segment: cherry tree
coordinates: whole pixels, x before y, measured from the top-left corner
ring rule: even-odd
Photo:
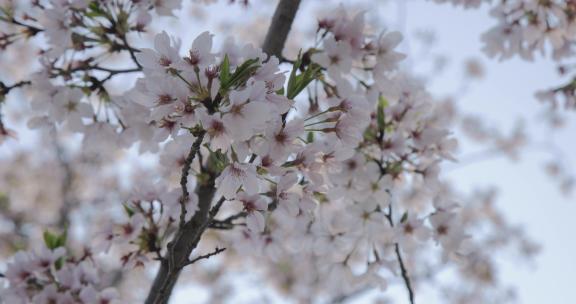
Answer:
[[[520,128],[507,137],[429,94],[422,82],[401,66],[407,55],[398,48],[404,35],[370,23],[369,13],[328,1],[319,19],[313,21],[314,40],[298,39],[299,46],[285,46],[300,6],[300,0],[279,0],[259,45],[203,31],[188,46],[181,42],[192,37],[169,35],[166,23],[185,22],[172,16],[182,8],[181,0],[39,0],[33,1],[0,1],[0,67],[12,76],[0,83],[0,106],[19,108],[25,126],[11,125],[0,116],[0,147],[15,147],[20,140],[30,148],[13,148],[0,158],[1,256],[6,259],[0,280],[0,298],[6,303],[167,303],[177,286],[195,285],[207,290],[213,303],[235,296],[229,279],[238,273],[252,273],[267,292],[293,301],[342,303],[372,289],[386,295],[388,286],[403,285],[408,303],[426,303],[418,294],[427,285],[441,293],[448,303],[502,303],[514,298],[509,287],[499,283],[495,269],[497,253],[511,248],[528,258],[539,250],[521,228],[508,222],[496,206],[493,190],[464,194],[442,178],[443,165],[456,161],[456,128],[464,120],[466,136],[513,157],[523,146],[525,137]],[[517,55],[530,60],[535,52],[551,50],[555,59],[570,58],[576,33],[574,1],[523,1],[492,1],[498,24],[482,37],[488,55],[506,59]],[[575,107],[574,82],[536,94],[556,107],[560,96],[567,108]],[[547,169],[561,178],[565,190],[571,188],[572,179],[552,163]],[[436,0],[473,8],[491,1]],[[242,10],[260,1],[232,1],[227,10]]]

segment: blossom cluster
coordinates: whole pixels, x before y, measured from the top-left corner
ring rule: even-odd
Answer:
[[[273,265],[288,263],[293,270],[308,269],[308,279],[291,280],[290,295],[298,297],[314,294],[348,292],[362,286],[387,286],[383,269],[396,272],[394,247],[410,255],[418,248],[439,244],[446,260],[468,255],[470,250],[458,205],[445,195],[438,177],[440,161],[451,158],[456,143],[447,130],[448,119],[443,111],[434,108],[431,98],[414,80],[396,71],[398,62],[405,57],[394,49],[402,39],[398,32],[386,32],[375,37],[365,36],[363,14],[350,16],[340,9],[333,18],[320,20],[318,36],[323,36],[323,47],[305,52],[288,78],[288,92],[282,92],[285,75],[279,72],[279,59],[269,58],[250,46],[212,53],[210,33],[203,33],[194,42],[184,58],[178,56],[178,46],[164,33],[157,36],[154,50],[145,50],[137,56],[144,67],[145,77],[138,80],[137,89],[128,93],[126,99],[144,107],[150,113],[142,125],[154,124],[157,128],[148,138],[138,138],[149,147],[171,137],[161,154],[166,180],[184,164],[189,147],[205,133],[207,140],[198,155],[207,154],[195,163],[196,185],[215,172],[216,196],[225,199],[222,215],[216,217],[212,227],[223,231],[221,237],[241,255],[263,258]],[[146,191],[136,193],[129,213],[142,209],[142,216],[131,215],[125,234],[110,234],[128,242],[140,239],[168,223],[177,225],[182,189],[168,187],[160,182],[141,187]],[[287,98],[301,66],[303,80],[309,68],[326,73],[318,82],[321,90],[309,93],[308,104]],[[186,203],[187,217],[193,217],[199,208],[198,196],[191,196]],[[232,88],[227,81],[251,66],[254,70]],[[286,281],[291,272],[273,274],[278,281]],[[156,240],[155,248],[162,248],[167,240]]]
[[[45,43],[41,43],[39,62],[43,68],[29,79],[10,86],[1,83],[0,100],[12,89],[21,86],[32,86],[30,109],[33,116],[29,123],[30,127],[46,130],[54,126],[63,126],[68,130],[85,134],[89,138],[101,138],[113,133],[122,126],[122,121],[110,120],[118,110],[117,106],[111,103],[106,83],[117,75],[139,72],[142,68],[135,60],[135,54],[138,50],[131,46],[129,39],[132,35],[146,31],[154,13],[161,16],[172,15],[173,10],[181,8],[181,1],[37,1],[24,8],[24,3],[8,4],[0,11],[0,21],[7,23],[15,32],[0,37],[8,37],[2,47],[6,47],[37,36],[43,36]],[[108,67],[104,64],[109,56],[123,56],[132,58],[133,67],[118,69]],[[1,139],[14,135],[2,125]],[[15,14],[16,8],[29,10],[21,17]]]
[[[495,283],[489,251],[510,240],[493,241],[498,234],[514,235],[514,228],[503,225],[483,202],[480,207],[459,205],[459,198],[440,177],[441,163],[453,160],[457,144],[450,131],[451,114],[435,102],[418,81],[398,69],[405,56],[397,50],[403,36],[399,32],[385,31],[376,35],[368,34],[364,13],[351,14],[341,7],[318,22],[316,46],[301,51],[297,58],[276,58],[251,45],[237,45],[229,40],[218,49],[210,32],[201,33],[182,54],[180,41],[163,32],[155,36],[152,48],[133,48],[127,34],[143,32],[150,21],[151,11],[164,16],[180,6],[178,1],[49,1],[34,6],[40,15],[26,23],[7,15],[15,26],[24,27],[31,36],[43,32],[49,46],[40,56],[41,70],[34,74],[28,87],[31,94],[29,127],[56,132],[64,131],[82,135],[82,151],[115,165],[112,154],[129,149],[156,156],[159,166],[134,178],[129,195],[117,189],[114,206],[123,210],[125,216],[103,226],[88,245],[96,253],[118,253],[124,271],[158,262],[178,270],[210,255],[175,260],[174,248],[194,226],[198,235],[187,244],[194,249],[206,230],[211,232],[211,240],[228,249],[226,259],[252,262],[293,298],[304,300],[350,293],[369,287],[385,288],[399,273],[409,290],[427,276],[421,270],[438,263],[458,268],[459,275],[473,283]],[[110,289],[101,290],[88,255],[78,260],[66,256],[62,246],[38,254],[18,252],[6,271],[9,288],[1,291],[0,295],[19,301],[88,303],[112,301],[117,295]],[[121,95],[109,94],[105,83],[120,73],[142,76]],[[133,66],[125,69],[109,69],[102,57],[121,52]],[[483,223],[495,228],[487,239],[476,238],[473,233]]]
[[[189,186],[201,184],[205,178],[215,175],[216,196],[225,198],[225,214],[217,218],[214,226],[237,231],[240,235],[227,241],[240,252],[247,250],[277,262],[299,253],[299,262],[313,264],[320,277],[339,277],[328,275],[334,266],[351,276],[349,280],[323,281],[320,286],[305,281],[299,286],[317,287],[321,290],[347,290],[357,285],[350,282],[378,280],[382,286],[384,280],[374,274],[387,258],[386,249],[397,244],[404,249],[433,239],[444,247],[446,257],[458,251],[465,236],[462,229],[453,229],[459,224],[454,205],[439,203],[418,206],[421,212],[412,211],[400,201],[402,189],[419,189],[431,198],[437,193],[439,161],[452,158],[455,141],[450,138],[442,114],[434,111],[429,96],[408,77],[396,72],[398,63],[405,56],[394,50],[402,38],[398,32],[388,32],[375,37],[363,36],[363,14],[350,16],[340,9],[334,18],[319,21],[319,32],[323,37],[323,49],[309,49],[295,65],[284,90],[286,75],[280,71],[279,61],[250,46],[228,47],[220,52],[213,53],[211,35],[205,32],[196,39],[184,57],[179,56],[179,45],[162,32],[155,39],[154,49],[145,49],[136,55],[145,75],[122,99],[124,108],[120,112],[126,124],[124,132],[140,144],[140,148],[155,151],[164,142],[160,158],[165,178],[142,185],[128,200],[127,210],[130,221],[106,232],[106,240],[138,245],[136,250],[124,256],[126,262],[143,263],[147,251],[160,257],[171,233],[179,220],[183,191],[165,182],[185,164],[188,151],[196,140],[207,140],[198,152],[199,156],[191,169],[198,173]],[[327,75],[318,81],[324,93],[310,93],[309,103],[295,103],[299,82],[321,70]],[[199,210],[198,197],[193,194],[186,199],[186,222]],[[361,275],[352,275],[352,269],[363,263],[372,266]],[[365,82],[354,84],[355,71],[372,84]],[[391,213],[392,205],[399,210],[396,216]],[[294,247],[297,242],[311,246]]]
[[[113,288],[100,288],[101,282],[98,269],[90,253],[86,252],[81,258],[77,259],[68,255],[64,246],[65,239],[61,237],[46,232],[45,236],[47,247],[43,247],[39,252],[30,252],[20,251],[13,257],[12,262],[8,263],[5,275],[9,287],[0,287],[0,293],[5,303],[81,303],[85,304],[108,303],[118,303],[118,292]]]

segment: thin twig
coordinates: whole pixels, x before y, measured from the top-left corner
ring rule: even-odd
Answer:
[[[26,24],[23,22],[19,21],[13,17],[9,18],[6,18],[2,17],[1,19],[0,17],[0,21],[2,21],[23,27],[25,27],[28,31],[29,36],[33,36],[40,32],[44,31],[45,30],[28,24]]]
[[[395,245],[395,250],[398,261],[400,265],[401,271],[402,276],[409,294],[409,299],[411,304],[415,304],[414,293],[411,285],[411,281],[409,277],[408,273],[403,261],[402,256],[400,252],[399,245],[397,242]]]
[[[200,228],[200,230],[204,231],[207,227],[208,228],[213,221],[214,218],[217,214],[223,204],[226,200],[224,196],[222,196],[218,201],[212,208],[209,212],[207,220],[204,223]]]
[[[213,256],[219,254],[227,249],[225,248],[220,248],[216,247],[214,251],[210,253],[203,255],[197,257],[193,259],[188,261],[185,265],[186,266],[194,263],[200,260],[204,259],[208,259]]]
[[[1,96],[5,96],[13,89],[18,88],[26,85],[30,85],[31,83],[31,81],[20,81],[10,86],[6,86],[3,82],[0,82],[0,98]],[[1,101],[1,97],[0,99]]]
[[[395,251],[401,270],[401,274],[408,292],[409,298],[409,300],[411,304],[415,304],[414,293],[413,289],[412,288],[411,281],[404,263],[400,250],[399,244],[395,242],[394,247],[395,245]],[[392,206],[390,203],[389,207],[389,211],[385,216],[388,220],[391,226],[393,227],[394,225],[392,218]]]
[[[142,69],[142,66],[138,61],[135,55],[135,52],[139,52],[139,50],[132,48],[129,44],[125,35],[121,35],[121,37],[120,37],[123,42],[125,47],[128,51],[133,61],[138,67],[138,68]]]
[[[228,230],[234,228],[234,226],[238,225],[240,224],[234,224],[233,221],[237,219],[242,218],[247,216],[247,212],[240,212],[238,213],[230,216],[222,220],[214,220],[210,223],[209,228],[214,229]]]
[[[94,70],[104,71],[109,73],[112,74],[129,73],[138,72],[142,71],[142,68],[136,68],[126,69],[116,70],[103,67],[99,66],[91,66],[93,67],[88,67]]]

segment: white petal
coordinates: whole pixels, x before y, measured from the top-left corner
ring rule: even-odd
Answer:
[[[257,211],[253,212],[250,212],[247,217],[246,220],[247,228],[254,232],[263,232],[265,227],[265,219],[262,213],[261,213]]]
[[[249,194],[253,194],[258,193],[259,189],[259,182],[257,176],[250,174],[249,173],[245,179],[244,178],[243,184],[243,188],[245,192]]]

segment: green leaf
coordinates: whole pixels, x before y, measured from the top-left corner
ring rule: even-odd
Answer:
[[[230,162],[226,154],[222,153],[220,149],[215,152],[210,152],[208,160],[208,167],[210,171],[219,173],[223,171],[228,165]]]
[[[400,221],[400,223],[404,223],[407,219],[408,217],[408,213],[406,212],[405,211]]]
[[[64,263],[64,257],[61,257],[55,261],[55,266],[56,270],[60,270],[62,267]]]
[[[0,210],[4,211],[3,212],[8,209],[10,205],[10,201],[8,196],[5,193],[1,192],[0,193]]]
[[[10,10],[10,6],[5,7],[1,6],[0,5],[0,10],[6,18],[0,18],[0,19],[6,21],[6,22],[10,21],[8,19],[12,18],[14,13],[13,10]]]
[[[302,61],[301,55],[301,51],[300,49],[297,59],[293,65],[293,67],[288,80],[287,89],[287,96],[294,92],[296,86],[297,80],[296,75],[296,71],[300,68]]]
[[[380,95],[379,97],[379,101],[378,106],[383,108],[387,108],[388,106],[388,102],[386,98],[384,96]]]
[[[264,175],[268,173],[268,170],[265,168],[258,166],[257,169],[257,173],[261,175]]]
[[[226,76],[224,81],[221,82],[221,88],[220,92],[224,95],[231,88],[240,86],[245,83],[250,76],[253,75],[260,66],[258,63],[260,59],[249,59],[236,68],[234,72],[230,77]]]
[[[53,250],[60,247],[64,247],[66,242],[67,236],[67,231],[65,231],[61,234],[60,235],[54,234],[48,231],[45,231],[43,235],[44,241],[46,245],[49,249]]]
[[[126,12],[124,10],[120,9],[120,10],[117,14],[117,19],[116,30],[118,34],[123,35],[124,35],[129,32],[130,28],[128,19],[130,15]]]
[[[376,139],[377,137],[377,133],[376,135],[377,130],[373,128],[367,128],[364,133],[363,135],[366,141],[372,141]]]
[[[196,175],[197,181],[198,184],[203,185],[207,185],[210,180],[210,174],[202,172]]]
[[[128,216],[128,217],[132,217],[135,213],[135,211],[131,208],[129,207],[127,203],[124,203],[123,206],[125,211]]]
[[[402,171],[403,170],[402,161],[397,161],[390,164],[386,167],[386,171],[390,174],[394,176],[400,174]]]
[[[380,96],[379,99],[377,111],[377,121],[379,130],[384,131],[385,129],[385,120],[384,109],[386,108],[387,104],[387,100],[382,96]]]
[[[227,83],[230,77],[230,67],[229,58],[227,54],[226,54],[221,64],[220,69],[220,82],[223,83]]]
[[[312,143],[314,140],[314,133],[312,132],[308,132],[307,137],[307,141],[308,143]]]
[[[312,63],[307,66],[303,73],[297,75],[297,70],[299,70],[302,63],[301,52],[300,52],[294,65],[289,77],[287,88],[287,92],[286,96],[290,99],[294,98],[308,86],[311,82],[319,77],[322,68],[318,64]]]
[[[57,236],[53,234],[48,231],[45,231],[43,235],[44,241],[48,249],[54,249],[58,247],[57,244]]]
[[[103,10],[102,10],[98,1],[93,1],[89,4],[88,8],[88,12],[86,14],[87,17],[95,17],[106,16],[106,12]]]

